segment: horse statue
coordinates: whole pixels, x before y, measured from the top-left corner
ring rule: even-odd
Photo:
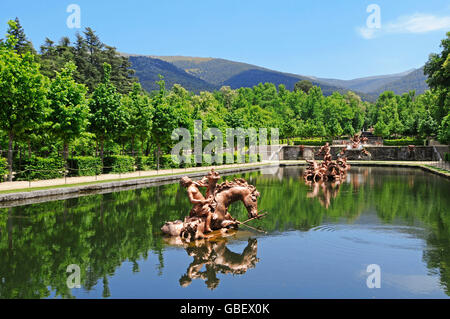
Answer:
[[[249,184],[245,179],[239,178],[219,184],[216,183],[219,175],[212,169],[207,176],[196,182],[192,181],[189,177],[185,176],[181,178],[180,184],[187,189],[188,195],[191,202],[194,205],[189,216],[182,221],[166,222],[161,229],[164,234],[196,239],[205,238],[207,233],[217,230],[225,231],[230,228],[236,228],[240,223],[229,214],[228,209],[231,204],[237,201],[242,201],[247,210],[249,218],[258,218],[258,213],[257,200],[260,195],[255,186]],[[206,199],[200,191],[199,187],[207,187]]]

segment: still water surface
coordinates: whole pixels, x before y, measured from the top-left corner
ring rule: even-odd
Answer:
[[[161,236],[159,229],[166,220],[180,219],[190,211],[190,205],[185,192],[177,183],[141,189],[0,209],[0,298],[263,298],[448,298],[450,294],[450,181],[417,169],[379,168],[352,168],[342,185],[306,186],[302,178],[303,167],[280,168],[274,175],[265,175],[258,171],[234,176],[244,177],[260,191],[259,209],[270,212],[268,216],[251,224],[269,232],[264,234],[243,228],[225,239],[182,246],[173,243]],[[68,289],[66,268],[69,264],[78,264],[81,271],[81,289]],[[378,264],[381,270],[381,288],[368,289],[366,282],[368,277],[367,265]],[[231,214],[241,220],[246,220],[246,210],[240,202],[232,205]]]

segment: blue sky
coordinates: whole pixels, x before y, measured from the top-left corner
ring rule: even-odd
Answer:
[[[349,1],[324,0],[320,1],[284,0],[273,1],[235,0],[220,1],[210,0],[167,0],[163,1],[143,0],[113,1],[47,0],[43,1],[3,1],[0,5],[0,30],[3,35],[6,31],[6,22],[18,16],[27,34],[37,49],[47,37],[57,42],[62,36],[70,36],[73,40],[75,32],[89,26],[97,32],[103,42],[116,47],[120,52],[154,55],[178,55],[222,58],[249,63],[285,72],[322,77],[346,79],[399,72],[422,66],[431,52],[440,52],[439,43],[450,29],[450,4],[448,0],[370,1]],[[68,4],[78,4],[81,9],[81,29],[69,29],[65,23],[69,15],[66,11]],[[369,4],[376,4],[380,9],[381,24],[379,29],[367,28],[366,20],[373,12],[365,12]]]

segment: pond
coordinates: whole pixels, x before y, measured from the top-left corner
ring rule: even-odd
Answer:
[[[306,185],[302,178],[303,167],[280,167],[275,174],[267,175],[259,171],[224,177],[244,177],[261,192],[258,209],[270,212],[264,219],[250,222],[251,226],[266,230],[266,234],[243,227],[222,240],[200,242],[183,246],[174,244],[161,235],[160,228],[165,221],[180,219],[190,211],[190,205],[185,190],[177,183],[138,189],[0,209],[0,298],[258,298],[449,298],[450,292],[450,180],[416,169],[353,167],[341,185],[322,184]],[[67,267],[72,264],[79,265],[81,288],[69,289]],[[380,288],[368,288],[368,265],[379,265]],[[231,214],[241,220],[247,219],[245,208],[240,202],[231,206]]]

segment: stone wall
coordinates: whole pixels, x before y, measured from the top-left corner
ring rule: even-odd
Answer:
[[[362,155],[360,151],[346,151],[346,155],[349,160],[369,160],[412,161],[437,161],[437,156],[432,146],[416,146],[414,151],[410,152],[408,146],[367,146],[365,149],[372,155],[369,157]],[[313,155],[319,151],[320,147],[305,146],[302,153],[300,146],[284,146],[282,152],[282,158],[280,159],[287,160],[310,159],[322,159],[322,156],[315,156]],[[331,153],[334,160],[343,148],[342,146],[331,146]],[[447,145],[438,151],[442,152],[449,149]]]

